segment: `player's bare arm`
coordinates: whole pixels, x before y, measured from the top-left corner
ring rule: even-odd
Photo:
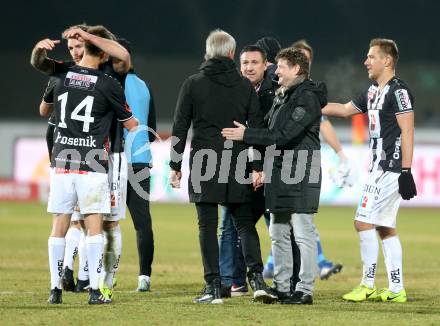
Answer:
[[[75,38],[87,42],[91,43],[106,53],[111,57],[121,60],[123,64],[117,66],[116,72],[121,74],[126,73],[129,71],[131,63],[131,57],[128,51],[116,41],[100,37],[96,35],[93,35],[79,28],[73,28],[68,30],[63,33],[63,37],[67,39],[70,38]]]
[[[30,62],[33,67],[42,72],[46,74],[50,74],[53,72],[54,66],[53,60],[47,57],[47,51],[51,51],[56,45],[60,43],[60,40],[52,40],[48,38],[38,42],[33,49]]]
[[[39,109],[40,116],[45,117],[49,117],[53,111],[53,104],[47,103],[43,100],[40,104]]]
[[[322,113],[323,115],[339,117],[343,118],[347,118],[353,115],[361,113],[353,104],[352,102],[349,102],[344,104],[338,103],[329,103],[322,109]]]
[[[414,141],[414,112],[410,112],[402,114],[396,115],[397,122],[401,130],[401,140],[402,162],[402,168],[410,168],[412,164],[413,153]]]

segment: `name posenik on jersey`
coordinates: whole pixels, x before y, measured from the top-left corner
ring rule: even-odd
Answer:
[[[90,91],[94,90],[98,77],[93,75],[81,74],[70,71],[66,74],[66,76],[64,84],[66,87],[71,87],[78,88]]]
[[[59,144],[78,146],[85,147],[89,147],[96,148],[96,139],[94,139],[93,135],[87,136],[89,137],[83,138],[70,137],[62,136],[59,131],[56,138],[55,143],[61,143]]]

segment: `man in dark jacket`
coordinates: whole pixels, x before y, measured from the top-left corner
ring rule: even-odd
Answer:
[[[222,286],[227,287],[231,287],[231,296],[238,296],[247,295],[248,289],[246,282],[246,268],[242,253],[241,240],[238,236],[233,222],[231,213],[226,207],[222,207],[221,229],[219,245],[220,247],[220,269]],[[244,47],[240,52],[240,68],[242,75],[248,79],[256,91],[258,96],[260,107],[260,111],[265,117],[272,106],[275,95],[275,91],[278,87],[277,82],[273,80],[273,74],[269,74],[266,68],[268,60],[265,51],[257,45],[249,45]],[[263,188],[260,188],[253,192],[252,205],[255,224],[263,214],[268,228],[270,223],[270,214],[265,211],[265,201]],[[294,262],[294,269],[292,277],[292,288],[294,292],[296,284],[299,280],[300,257],[299,250],[292,236],[292,250]],[[266,278],[273,279],[273,260],[272,253],[270,253],[262,275]],[[271,52],[271,60],[275,62],[275,56],[279,49],[275,53]]]
[[[257,170],[262,170],[261,162],[256,161],[252,164],[255,171],[250,177],[246,172],[248,145],[224,140],[220,132],[225,125],[232,126],[232,121],[239,121],[252,127],[263,127],[263,121],[259,112],[257,96],[249,81],[239,75],[233,60],[236,43],[232,36],[222,30],[215,30],[207,37],[205,61],[202,65],[200,72],[191,76],[183,83],[177,102],[172,135],[173,139],[170,167],[171,167],[170,182],[173,187],[179,187],[181,176],[181,160],[184,150],[189,127],[193,122],[193,138],[191,142],[189,188],[190,202],[195,203],[198,215],[199,227],[199,236],[206,284],[204,293],[193,301],[200,303],[223,303],[220,295],[219,252],[217,238],[218,214],[218,204],[224,204],[231,210],[240,236],[242,240],[243,252],[248,270],[248,277],[256,300],[270,300],[274,298],[269,292],[262,276],[263,265],[261,257],[259,240],[252,214],[251,204],[252,192],[251,182],[255,186],[259,183]],[[256,176],[254,183],[251,176]]]
[[[265,185],[266,207],[271,213],[270,231],[274,261],[274,285],[281,303],[302,304],[309,304],[313,302],[312,296],[316,261],[316,244],[313,229],[313,216],[318,210],[321,181],[320,166],[320,148],[319,131],[321,114],[320,109],[327,104],[327,94],[325,85],[316,83],[308,79],[309,71],[309,62],[301,49],[287,48],[277,54],[277,73],[279,80],[280,90],[269,113],[268,129],[247,128],[238,122],[233,122],[239,128],[224,128],[221,133],[229,140],[243,140],[246,144],[271,146],[266,149],[265,162]],[[290,278],[293,270],[290,235],[291,228],[300,251],[301,259],[300,280],[297,284],[295,293],[290,296]]]
[[[249,292],[246,282],[246,268],[242,252],[241,239],[237,237],[237,233],[230,210],[226,207],[222,205],[221,223],[220,227],[221,231],[219,243],[220,251],[220,269],[222,286],[231,288],[231,296],[238,296],[245,295]],[[266,63],[267,65],[266,53],[261,47],[254,45],[246,45],[240,52],[240,66],[241,74],[249,80],[257,93],[260,106],[260,115],[265,116],[271,108],[277,85],[266,72]],[[252,207],[255,224],[265,211],[263,187],[261,187],[252,193]],[[269,221],[269,213],[267,217]]]

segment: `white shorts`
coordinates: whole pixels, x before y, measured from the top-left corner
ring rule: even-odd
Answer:
[[[94,172],[77,171],[73,171],[56,168],[52,168],[50,175],[50,190],[47,211],[51,213],[72,214],[76,205],[79,206],[81,214],[92,214],[97,213],[106,214],[110,214],[110,193],[107,174]]]
[[[361,199],[356,212],[355,220],[379,226],[394,228],[396,227],[396,222],[397,214],[401,200],[401,196],[398,191],[398,179],[400,174],[388,171],[374,171],[369,174],[367,183],[364,186]]]
[[[112,153],[109,157],[109,165],[108,182],[110,186],[111,196],[111,213],[104,215],[103,221],[117,221],[125,219],[126,211],[127,182],[128,177],[128,173],[127,160],[124,152],[119,153]]]

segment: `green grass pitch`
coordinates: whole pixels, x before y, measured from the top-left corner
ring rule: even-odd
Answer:
[[[151,204],[156,244],[151,293],[136,293],[138,265],[134,231],[130,217],[122,222],[123,238],[123,251],[114,302],[110,305],[96,307],[87,305],[87,294],[64,293],[62,306],[49,306],[46,302],[49,291],[49,277],[47,253],[47,241],[51,225],[51,218],[45,211],[45,205],[20,203],[14,204],[0,204],[0,325],[20,325],[24,324],[41,325],[186,325],[354,325],[358,324],[423,325],[440,325],[439,277],[440,221],[439,209],[420,209],[404,208],[399,211],[398,228],[404,251],[404,280],[409,299],[407,304],[377,303],[346,303],[341,300],[341,295],[359,283],[361,274],[358,238],[352,223],[354,208],[322,207],[316,218],[326,257],[344,265],[342,272],[325,281],[317,280],[314,298],[314,305],[305,307],[260,304],[252,303],[250,297],[228,299],[222,306],[198,305],[192,303],[192,299],[201,289],[203,285],[201,260],[199,250],[195,210],[192,205]],[[258,225],[264,259],[268,252],[270,243],[264,223],[260,221]],[[379,256],[377,286],[386,287],[387,283],[382,255]]]

